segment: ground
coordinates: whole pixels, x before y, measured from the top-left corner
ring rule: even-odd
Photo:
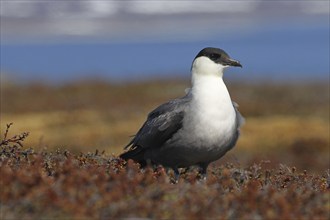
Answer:
[[[136,163],[120,161],[117,156],[144,121],[148,112],[167,100],[184,95],[184,89],[189,86],[188,80],[168,80],[122,84],[97,81],[93,82],[85,81],[62,85],[51,86],[39,83],[25,85],[19,84],[7,84],[1,86],[1,155],[0,159],[1,173],[1,215],[2,219],[71,218],[99,218],[103,219],[131,217],[154,218],[187,218],[191,219],[214,218],[235,219],[239,218],[296,219],[328,219],[330,210],[329,145],[329,85],[321,82],[293,84],[289,83],[260,83],[226,82],[232,97],[240,106],[240,111],[246,119],[241,136],[236,147],[223,158],[210,166],[208,179],[204,181],[199,180],[195,169],[184,171],[178,184],[171,184],[171,173],[167,174],[161,167],[141,171]],[[6,126],[10,122],[14,122],[5,138]],[[18,136],[14,139],[9,139],[26,131],[28,136]]]

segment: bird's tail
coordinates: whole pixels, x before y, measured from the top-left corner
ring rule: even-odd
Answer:
[[[143,167],[147,165],[146,159],[145,161],[144,156],[145,150],[139,147],[137,147],[133,149],[123,153],[120,155],[118,156],[121,158],[125,160],[127,160],[131,159],[140,164],[142,168]]]

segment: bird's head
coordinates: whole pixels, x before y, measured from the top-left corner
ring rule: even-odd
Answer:
[[[228,54],[223,50],[218,48],[207,47],[207,48],[202,49],[197,55],[194,60],[192,64],[192,68],[191,69],[193,74],[212,75],[220,75],[222,76],[224,69],[230,66],[238,67],[242,67],[242,66],[239,61],[230,58]]]

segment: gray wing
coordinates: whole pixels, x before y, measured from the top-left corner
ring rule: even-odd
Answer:
[[[245,123],[245,119],[244,118],[240,113],[238,110],[239,105],[235,102],[232,102],[236,113],[236,122],[237,130],[239,130],[241,126]]]
[[[185,110],[187,108],[189,100],[191,99],[189,94],[182,98],[173,100],[161,105],[151,112],[150,112],[146,121],[134,137],[130,142],[125,148],[131,148],[140,147],[144,149],[154,147],[159,147],[172,137],[174,133],[175,133],[181,128]]]

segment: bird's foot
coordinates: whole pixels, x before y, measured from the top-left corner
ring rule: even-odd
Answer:
[[[200,168],[199,172],[197,177],[198,177],[199,180],[205,182],[207,178],[207,165],[201,165]]]
[[[207,174],[205,173],[199,173],[198,176],[199,181],[206,181],[207,177]]]

